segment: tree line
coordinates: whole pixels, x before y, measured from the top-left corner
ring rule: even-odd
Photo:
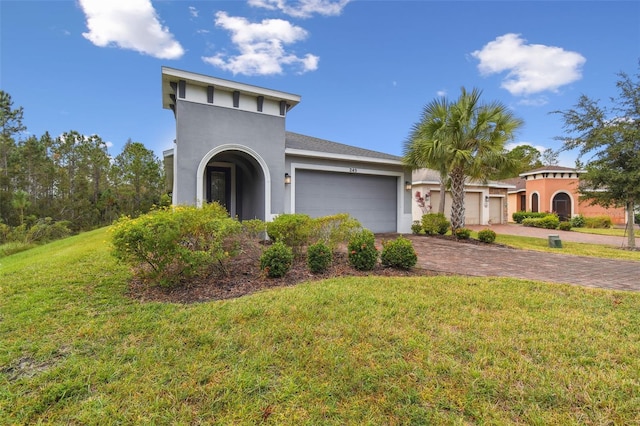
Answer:
[[[32,135],[24,138],[26,127],[23,123],[23,107],[14,108],[12,98],[7,92],[0,90],[0,222],[13,227],[24,226],[28,227],[40,219],[48,218],[55,221],[68,221],[70,229],[78,232],[109,224],[121,215],[135,216],[148,211],[155,205],[171,202],[165,192],[164,175],[161,161],[141,143],[128,140],[119,154],[114,157],[109,154],[107,144],[97,135],[85,135],[73,130],[53,138],[48,132],[39,137]]]

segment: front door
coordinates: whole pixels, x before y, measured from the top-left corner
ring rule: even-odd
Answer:
[[[231,169],[228,167],[208,166],[207,169],[207,202],[216,202],[225,207],[231,215]]]

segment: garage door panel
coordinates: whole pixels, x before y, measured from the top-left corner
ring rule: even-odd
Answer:
[[[313,217],[318,217],[340,213],[348,213],[359,220],[363,226],[375,232],[395,232],[397,228],[397,178],[393,176],[385,176],[339,173],[305,170],[298,170],[296,173],[295,212],[308,214]]]
[[[465,192],[465,225],[476,225],[480,224],[480,212],[481,194],[476,192]]]

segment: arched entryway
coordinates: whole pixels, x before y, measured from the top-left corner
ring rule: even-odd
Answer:
[[[198,169],[198,175],[197,192],[199,196],[198,204],[205,202],[218,202],[226,207],[230,215],[241,220],[256,219],[267,220],[270,209],[270,178],[266,164],[258,154],[246,147],[229,145],[219,147],[209,152],[202,160]]]
[[[557,214],[561,221],[566,221],[571,218],[572,206],[571,199],[569,195],[564,192],[560,192],[555,195],[552,200],[552,206],[553,212]]]

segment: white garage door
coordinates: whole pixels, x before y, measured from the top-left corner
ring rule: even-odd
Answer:
[[[493,197],[489,199],[490,216],[489,216],[492,224],[502,224],[502,198],[497,197]]]
[[[481,193],[475,192],[465,192],[465,225],[476,225],[480,224],[481,206]]]
[[[307,214],[313,217],[318,217],[340,213],[347,213],[359,220],[364,227],[374,232],[397,232],[397,177],[360,174],[339,173],[310,170],[297,170],[295,176],[295,212]]]

